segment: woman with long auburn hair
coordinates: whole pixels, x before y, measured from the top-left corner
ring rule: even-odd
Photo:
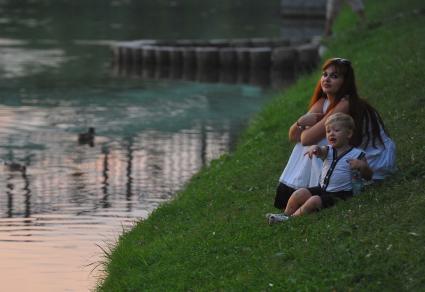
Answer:
[[[352,145],[363,149],[366,153],[366,158],[373,173],[372,180],[381,180],[395,171],[395,145],[389,136],[382,119],[378,112],[365,100],[359,97],[356,84],[354,71],[350,60],[339,58],[334,58],[326,60],[322,67],[322,76],[318,81],[310,101],[307,113],[299,118],[289,129],[289,139],[296,144],[284,170],[279,180],[274,205],[281,210],[285,209],[290,196],[298,188],[313,187],[318,185],[322,162],[318,159],[310,159],[305,155],[310,145],[322,145],[326,144],[325,122],[327,117],[334,113],[339,112],[351,115],[355,123],[355,131],[351,141]]]

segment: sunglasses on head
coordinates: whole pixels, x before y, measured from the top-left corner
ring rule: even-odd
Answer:
[[[342,64],[349,65],[350,67],[351,63],[348,59],[340,58],[334,58],[329,60],[332,62],[336,62]]]

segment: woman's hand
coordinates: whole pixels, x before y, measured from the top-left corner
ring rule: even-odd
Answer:
[[[324,115],[321,113],[311,113],[309,112],[300,117],[297,122],[299,125],[307,127],[310,127],[314,125],[323,118]]]
[[[331,110],[315,124],[305,129],[301,134],[300,141],[303,146],[312,145],[317,143],[326,137],[325,125],[325,121],[328,116],[334,113],[338,112],[349,113],[349,100],[343,99],[338,102],[336,106]],[[319,112],[315,107],[315,110],[310,112]]]
[[[291,127],[289,131],[289,140],[293,142],[300,142],[301,137],[301,133],[307,128],[309,128],[313,126],[325,116],[321,113],[308,112],[299,118],[296,123],[294,123]]]

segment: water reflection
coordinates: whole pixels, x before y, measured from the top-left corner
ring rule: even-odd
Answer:
[[[0,139],[5,142],[0,145],[0,158],[27,166],[25,171],[13,170],[4,165],[0,166],[0,247],[8,252],[0,254],[0,273],[6,276],[5,285],[21,291],[27,291],[23,273],[16,273],[16,269],[24,269],[27,281],[38,283],[40,279],[44,279],[35,290],[56,291],[66,287],[74,287],[78,291],[93,285],[94,276],[89,276],[89,269],[82,268],[86,264],[99,261],[100,251],[95,245],[106,246],[103,241],[111,242],[136,220],[147,217],[158,205],[168,200],[201,168],[230,149],[235,143],[237,134],[248,118],[264,100],[263,91],[258,88],[247,86],[229,86],[210,84],[180,83],[171,85],[161,82],[147,89],[141,85],[112,90],[99,88],[84,92],[67,89],[69,97],[53,98],[55,91],[5,90],[8,97],[0,107]],[[96,132],[93,145],[78,142],[79,133],[87,131],[88,126],[93,126]],[[54,272],[58,280],[46,285],[48,280]],[[29,279],[28,274],[33,275],[34,279]],[[74,271],[67,271],[70,265]]]
[[[270,17],[272,11],[278,11],[278,2],[264,5],[259,10],[258,1],[217,1],[180,7],[169,6],[170,1],[111,1],[97,0],[29,1],[1,0],[0,5],[0,87],[0,159],[19,163],[28,167],[25,173],[13,171],[0,165],[0,280],[4,291],[86,291],[95,286],[98,270],[90,274],[91,267],[85,266],[102,260],[101,247],[106,249],[120,234],[137,220],[145,218],[160,204],[172,197],[200,168],[232,147],[240,130],[268,98],[267,90],[250,85],[229,85],[226,80],[241,78],[246,84],[250,76],[223,76],[220,84],[201,84],[194,82],[200,78],[191,72],[172,72],[176,78],[153,81],[165,72],[138,72],[150,76],[146,78],[111,76],[109,41],[143,38],[198,38],[274,36],[279,33],[279,19]],[[93,146],[78,143],[78,134],[92,126],[97,130]],[[250,5],[255,5],[257,14],[253,20]],[[169,8],[160,7],[165,3]]]
[[[9,217],[25,217],[44,212],[60,212],[64,209],[75,211],[77,215],[83,213],[94,213],[103,208],[116,208],[120,203],[120,195],[128,202],[126,211],[131,211],[133,199],[148,201],[156,204],[167,199],[177,190],[198,170],[209,161],[228,150],[231,143],[229,134],[196,124],[193,129],[186,129],[173,133],[162,132],[153,130],[144,132],[132,137],[124,137],[123,141],[112,141],[107,137],[99,137],[104,141],[92,148],[87,145],[78,145],[74,135],[67,133],[59,133],[50,136],[50,140],[43,139],[46,150],[34,151],[26,172],[13,172],[3,168],[0,184],[7,194],[7,204],[0,199],[0,210]],[[29,154],[28,150],[22,151],[18,149],[9,154],[11,150],[0,146],[0,156],[12,156],[20,160]],[[60,148],[52,145],[61,138],[66,141]],[[24,202],[16,202],[22,197]]]
[[[53,68],[57,68],[66,60],[64,52],[59,49],[31,49],[18,47],[20,48],[1,48],[0,61],[1,66],[0,68],[0,72],[3,78],[20,77],[39,73],[46,69],[46,67]]]

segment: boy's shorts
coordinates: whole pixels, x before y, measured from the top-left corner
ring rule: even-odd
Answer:
[[[339,12],[341,8],[341,4],[342,0],[329,0],[327,1],[326,10],[326,18],[328,19],[335,18],[336,16]],[[358,12],[364,10],[364,5],[362,0],[344,0],[350,5],[351,8],[354,12]]]
[[[329,192],[323,191],[323,190],[320,186],[317,187],[307,188],[312,195],[320,196],[322,202],[322,206],[323,208],[327,208],[333,206],[339,199],[345,200],[353,196],[353,195],[352,191]]]

